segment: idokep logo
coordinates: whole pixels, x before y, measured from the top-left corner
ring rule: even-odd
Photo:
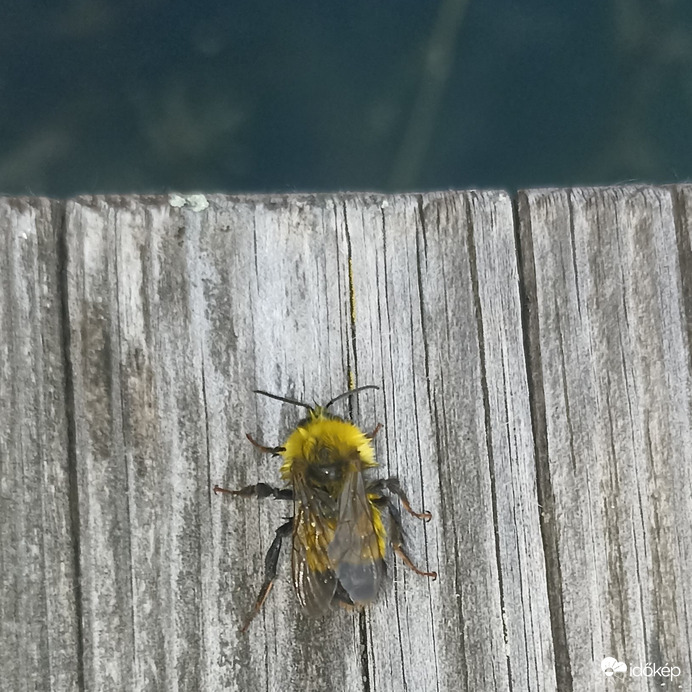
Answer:
[[[630,666],[630,675],[633,677],[654,677],[672,680],[681,675],[681,669],[677,666],[660,666],[649,663],[642,666]],[[624,677],[628,668],[626,664],[612,657],[605,657],[601,664],[601,668],[605,676],[611,677],[617,674],[620,678]]]

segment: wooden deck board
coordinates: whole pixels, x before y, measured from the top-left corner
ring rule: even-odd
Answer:
[[[68,421],[65,409],[66,403],[61,300],[58,283],[60,264],[59,233],[62,213],[58,205],[42,199],[19,199],[0,202],[0,610],[0,686],[8,690],[76,689],[80,676],[78,616],[75,537],[73,533],[68,460]]]
[[[84,197],[64,202],[0,199],[0,337],[4,353],[0,387],[0,448],[1,666],[12,689],[179,690],[574,690],[659,689],[663,678],[632,675],[634,665],[678,666],[681,673],[667,688],[687,689],[691,683],[692,503],[690,388],[692,187],[526,191],[514,202],[503,192],[455,192],[389,196],[367,194],[206,197]],[[361,615],[337,609],[319,620],[303,614],[290,583],[290,540],[284,542],[275,588],[246,634],[238,632],[262,583],[265,554],[277,528],[292,513],[291,503],[213,495],[214,484],[234,488],[259,481],[279,484],[278,461],[252,447],[247,431],[266,445],[280,444],[305,411],[252,393],[254,387],[320,404],[348,388],[350,382],[381,387],[335,405],[367,430],[384,424],[375,441],[381,476],[398,475],[413,504],[434,514],[429,524],[403,515],[411,558],[422,568],[439,572],[437,582],[415,574],[390,556],[389,577],[378,602]],[[605,655],[627,662],[628,672],[609,680],[600,669]]]
[[[391,472],[405,481],[418,505],[425,504],[435,517],[426,527],[411,525],[409,530],[417,559],[440,573],[438,582],[427,582],[397,563],[395,573],[396,588],[374,608],[368,637],[375,690],[432,689],[433,679],[444,689],[508,689],[510,678],[516,689],[554,689],[554,675],[538,518],[528,397],[522,341],[518,281],[511,202],[507,195],[493,192],[400,197],[395,205],[346,205],[353,251],[358,369],[370,381],[383,382],[384,402],[378,401],[375,414],[385,425],[379,449]]]
[[[599,672],[593,665],[609,655],[632,666],[676,666],[686,672],[686,686],[690,684],[690,613],[692,537],[690,378],[690,357],[676,238],[673,193],[670,189],[624,189],[526,192],[519,197],[519,215],[531,319],[529,336],[536,415],[543,420],[536,436],[544,534],[547,546],[559,687],[564,690],[572,679],[574,689],[591,689]],[[643,689],[666,682],[661,676],[631,681]]]

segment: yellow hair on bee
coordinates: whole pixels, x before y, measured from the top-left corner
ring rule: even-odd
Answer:
[[[295,475],[301,476],[309,464],[318,462],[319,456],[327,449],[330,457],[356,461],[352,472],[360,472],[365,469],[378,466],[375,457],[371,438],[351,422],[327,414],[324,408],[319,406],[309,411],[308,418],[296,427],[283,444],[284,450],[280,453],[284,460],[279,471],[283,480],[293,482]],[[299,539],[307,549],[306,553],[308,566],[313,571],[321,572],[334,567],[328,557],[328,547],[333,537],[336,526],[336,519],[330,519],[322,523],[323,533],[318,533],[303,525],[298,527]],[[370,501],[371,517],[380,557],[384,558],[386,533],[380,510]],[[378,497],[374,495],[367,498],[371,500]]]
[[[323,572],[333,567],[328,556],[328,547],[334,536],[334,532],[336,527],[336,519],[321,521],[321,526],[322,530],[318,532],[312,527],[304,522],[298,523],[296,530],[298,540],[306,549],[306,559],[309,569],[315,572]]]
[[[371,501],[370,506],[372,514],[373,527],[376,533],[380,556],[384,559],[385,551],[386,530],[383,523],[381,512]],[[367,495],[370,500],[374,499],[375,496]]]
[[[358,453],[361,469],[377,466],[371,439],[353,423],[337,418],[327,417],[321,407],[317,407],[309,413],[307,421],[297,427],[290,435],[284,444],[285,451],[281,452],[284,461],[280,469],[283,480],[291,480],[294,463],[307,464],[316,462],[316,452],[321,449],[329,449],[335,456],[346,459],[352,456],[354,451]]]
[[[298,537],[302,544],[307,547],[306,554],[307,564],[310,569],[317,572],[322,572],[335,567],[328,557],[328,547],[333,538],[337,520],[333,519],[322,522],[323,532],[317,533],[305,524],[298,525]],[[381,512],[372,502],[369,507],[372,515],[372,522],[380,558],[384,558],[385,550],[386,530],[383,523]],[[362,554],[363,559],[371,558],[371,553]],[[370,500],[375,496],[369,496]]]

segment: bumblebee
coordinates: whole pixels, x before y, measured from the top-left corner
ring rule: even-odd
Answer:
[[[284,538],[292,537],[292,580],[300,602],[309,613],[319,615],[335,603],[347,607],[361,608],[375,600],[386,571],[384,558],[387,533],[383,520],[384,512],[389,516],[389,540],[395,553],[417,574],[436,579],[437,573],[419,570],[412,562],[405,549],[400,513],[391,496],[396,495],[407,512],[419,519],[429,521],[432,515],[426,511],[419,513],[412,509],[397,478],[367,479],[364,473],[377,466],[372,442],[382,425],[378,425],[371,433],[365,433],[351,422],[329,412],[334,403],[364,390],[379,388],[369,385],[345,392],[321,407],[258,390],[254,393],[307,409],[308,415],[297,424],[282,446],[268,447],[257,442],[248,434],[249,441],[262,452],[283,458],[279,474],[288,487],[278,488],[261,482],[236,491],[214,486],[214,492],[244,497],[273,498],[293,501],[294,515],[279,528],[265,558],[265,577],[255,604],[241,629],[244,633],[267,599],[276,576],[281,545]]]

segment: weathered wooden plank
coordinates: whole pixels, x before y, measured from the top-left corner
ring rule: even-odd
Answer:
[[[373,610],[367,633],[371,690],[459,690],[556,689],[535,481],[528,392],[522,341],[518,276],[511,202],[507,195],[493,192],[398,197],[393,205],[385,198],[366,204],[358,198],[345,204],[352,252],[356,308],[355,338],[359,380],[383,383],[384,396],[365,409],[386,425],[377,443],[387,471],[401,477],[416,504],[432,511],[435,519],[425,527],[407,521],[413,554],[418,562],[440,572],[435,584],[395,563],[393,587]]]
[[[204,212],[170,205],[168,199],[98,198],[68,202],[69,250],[69,303],[77,433],[86,682],[91,689],[357,689],[362,682],[358,630],[351,615],[341,612],[320,622],[301,615],[288,580],[289,550],[285,548],[281,576],[263,612],[245,636],[237,632],[261,585],[264,556],[276,528],[292,510],[272,500],[230,499],[211,495],[214,483],[235,487],[260,480],[278,482],[277,460],[261,456],[244,437],[248,431],[273,445],[305,413],[250,394],[254,386],[309,399],[326,397],[346,387],[346,347],[348,315],[347,262],[336,237],[333,204],[326,199],[231,199],[214,197]]]
[[[209,364],[215,384],[214,399],[219,409],[212,437],[217,440],[218,452],[212,459],[212,476],[227,487],[238,487],[261,480],[279,485],[279,460],[257,452],[244,437],[247,431],[267,445],[280,444],[306,411],[250,393],[256,387],[309,402],[323,402],[347,388],[347,342],[349,335],[347,253],[336,232],[334,201],[329,197],[289,197],[216,200],[216,214],[205,227],[202,236],[204,255],[215,272],[206,303],[211,324],[209,342],[217,354]],[[262,612],[243,636],[237,630],[254,603],[263,576],[264,556],[277,528],[292,512],[292,505],[269,500],[241,500],[214,497],[215,577],[219,586],[216,600],[222,608],[218,634],[224,644],[220,654],[227,664],[219,671],[225,684],[244,689],[294,690],[359,689],[361,684],[361,658],[357,623],[349,612],[336,611],[319,620],[303,614],[290,584],[291,540],[284,541],[278,578]],[[230,360],[228,325],[234,325],[236,361]],[[235,389],[233,402],[226,402],[230,389]]]
[[[559,690],[612,689],[600,666],[609,655],[629,666],[621,676],[628,689],[659,689],[666,681],[671,689],[689,689],[692,597],[692,468],[692,421],[690,414],[689,304],[684,303],[680,267],[690,267],[689,222],[677,216],[682,261],[678,255],[673,191],[659,188],[615,188],[611,189],[530,191],[519,195],[520,233],[529,307],[529,338],[543,530],[545,536]],[[646,665],[678,667],[682,674],[677,678],[637,675]],[[679,193],[678,211],[689,213],[690,188]]]
[[[76,690],[80,668],[75,570],[76,552],[72,541],[64,363],[59,282],[59,231],[62,217],[58,205],[47,200],[1,198],[0,203],[0,621],[0,688],[10,690]]]

